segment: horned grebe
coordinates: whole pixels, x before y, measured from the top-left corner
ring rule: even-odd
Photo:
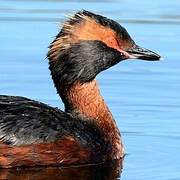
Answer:
[[[119,131],[112,115],[100,93],[95,77],[102,71],[126,59],[160,60],[160,56],[152,51],[137,46],[128,33],[123,27],[116,22],[105,17],[84,10],[77,13],[66,21],[61,30],[49,47],[49,51],[47,55],[49,62],[49,67],[57,92],[60,96],[65,106],[65,112],[42,103],[22,97],[1,95],[0,98],[0,167],[5,168],[21,166],[66,166],[76,164],[84,164],[105,162],[123,158],[124,154],[124,150]]]

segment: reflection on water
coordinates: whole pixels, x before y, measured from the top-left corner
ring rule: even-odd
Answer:
[[[13,169],[0,169],[0,179],[21,180],[38,180],[43,179],[64,180],[114,180],[120,177],[122,165],[122,161],[116,161],[116,162],[109,164],[94,165],[88,166],[77,167],[61,168],[52,167],[46,168],[40,168],[20,169],[15,170]]]
[[[75,11],[85,9],[101,14],[116,20],[127,28],[132,37],[139,45],[153,50],[163,56],[165,60],[161,62],[149,62],[132,60],[123,62],[101,74],[98,78],[102,93],[114,116],[121,131],[127,155],[124,162],[121,180],[176,180],[180,179],[180,162],[179,164],[180,155],[179,151],[180,147],[180,120],[180,55],[179,51],[180,37],[180,0],[175,0],[171,1],[167,0],[150,1],[140,0],[116,0],[112,1],[108,0],[97,1],[84,0],[80,1],[74,0],[69,0],[65,1],[59,0],[0,0],[0,94],[18,95],[41,101],[56,107],[63,109],[63,106],[57,95],[51,80],[48,68],[48,63],[44,58],[46,57],[47,47],[57,33],[58,29],[57,24],[64,21],[65,14],[71,14]],[[0,179],[69,179],[102,179],[115,179],[120,177],[120,172],[121,166],[91,166],[93,167],[72,168],[68,169],[50,168],[46,169],[42,168],[27,170],[29,169],[9,170],[0,170]]]

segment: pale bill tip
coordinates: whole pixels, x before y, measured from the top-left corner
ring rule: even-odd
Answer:
[[[162,57],[161,56],[159,60],[161,61],[164,61],[164,58]]]

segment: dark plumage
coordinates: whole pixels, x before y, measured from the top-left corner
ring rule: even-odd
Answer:
[[[68,131],[69,135],[75,136],[80,139],[81,142],[88,143],[95,139],[95,143],[101,143],[101,139],[102,133],[92,121],[84,121],[72,115],[64,112],[56,108],[51,107],[45,104],[22,97],[14,96],[6,96],[0,95],[0,139],[5,143],[15,145],[21,145],[26,144],[48,142],[52,142],[56,141],[64,136]],[[78,123],[76,123],[77,119],[78,119]]]
[[[59,56],[60,61],[58,61],[55,63],[50,61],[50,68],[55,84],[63,84],[63,86],[70,85],[71,85],[75,82],[80,81],[78,82],[84,83],[90,81],[95,78],[97,74],[106,69],[116,64],[120,61],[124,59],[124,58],[123,54],[121,54],[116,50],[112,48],[107,47],[104,42],[98,41],[81,41],[81,42],[73,44],[71,47],[61,53]]]

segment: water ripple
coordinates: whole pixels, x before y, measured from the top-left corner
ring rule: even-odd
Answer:
[[[27,22],[60,22],[64,21],[64,18],[57,18],[41,17],[13,17],[7,16],[5,17],[0,17],[0,21],[10,21]],[[163,26],[163,24],[167,25],[165,24],[172,25],[180,25],[180,21],[176,20],[163,20],[153,19],[149,20],[141,19],[122,19],[118,20],[119,19],[115,20],[121,23],[138,24],[162,24]]]

